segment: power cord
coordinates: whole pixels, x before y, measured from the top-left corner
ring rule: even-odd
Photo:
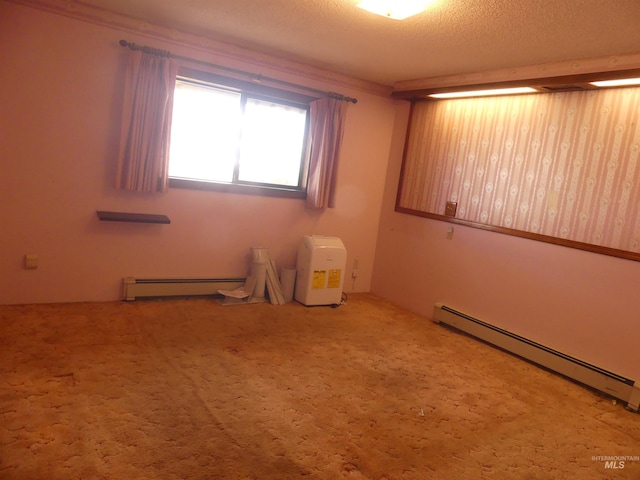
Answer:
[[[332,304],[331,306],[332,308],[336,308],[343,305],[347,305],[346,304],[348,297],[346,293],[344,292],[342,292],[341,298],[341,302],[338,304]]]

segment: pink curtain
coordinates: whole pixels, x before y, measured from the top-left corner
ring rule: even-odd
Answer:
[[[307,206],[314,208],[333,208],[335,204],[335,188],[337,177],[339,150],[342,142],[344,125],[348,103],[342,100],[328,97],[310,102],[310,137],[312,146],[307,191]]]
[[[117,176],[117,188],[143,192],[162,192],[167,190],[168,178],[169,144],[173,98],[177,69],[176,63],[165,56],[138,51],[131,51],[126,81]]]

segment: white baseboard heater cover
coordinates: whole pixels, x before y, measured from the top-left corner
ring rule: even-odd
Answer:
[[[194,296],[217,295],[219,289],[228,290],[233,290],[245,284],[246,278],[151,278],[143,279],[131,277],[125,277],[123,280],[123,300],[131,301],[142,298],[153,298],[181,296]]]
[[[540,344],[487,323],[455,310],[441,303],[437,303],[434,308],[433,320],[437,323],[443,323],[516,355],[571,379],[607,394],[626,403],[629,410],[637,413],[640,406],[640,390],[635,381],[618,375]]]

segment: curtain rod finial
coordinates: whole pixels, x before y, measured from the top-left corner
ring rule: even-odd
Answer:
[[[123,39],[119,41],[119,45],[123,47],[125,47],[129,46],[129,42],[125,40],[123,40]]]

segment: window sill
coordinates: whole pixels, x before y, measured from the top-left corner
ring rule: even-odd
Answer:
[[[174,188],[181,188],[222,192],[244,194],[267,196],[288,198],[301,199],[306,199],[307,195],[305,191],[260,185],[236,184],[230,184],[178,178],[169,178],[169,187]]]

